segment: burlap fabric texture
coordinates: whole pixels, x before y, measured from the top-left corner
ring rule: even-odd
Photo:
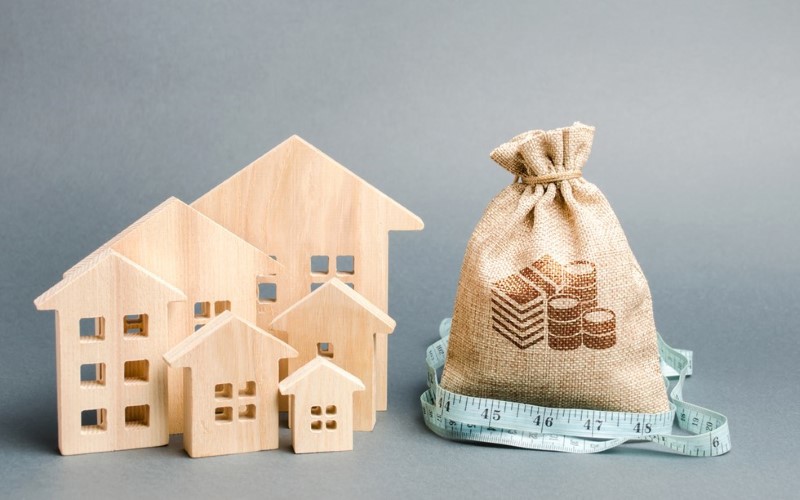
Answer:
[[[654,413],[670,410],[660,369],[650,289],[612,209],[600,190],[580,175],[591,149],[595,128],[577,123],[569,127],[548,131],[529,131],[494,149],[490,157],[516,177],[515,181],[492,200],[467,245],[457,292],[447,356],[441,385],[448,390],[466,395],[554,407]]]

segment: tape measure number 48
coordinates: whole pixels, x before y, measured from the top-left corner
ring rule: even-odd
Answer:
[[[450,330],[450,319],[446,318],[440,325],[441,339],[427,349],[428,389],[421,397],[423,415],[427,426],[438,435],[453,440],[482,442],[523,448],[578,453],[595,453],[615,447],[628,441],[650,441],[666,447],[679,454],[694,456],[717,456],[728,452],[731,446],[727,418],[722,414],[685,402],[681,396],[685,378],[692,370],[692,352],[669,347],[659,335],[658,342],[663,374],[668,388],[671,379],[678,379],[669,395],[671,411],[656,414],[600,411],[596,410],[553,408],[462,395],[445,390],[438,384],[438,370],[444,366]],[[688,434],[673,434],[674,423]]]

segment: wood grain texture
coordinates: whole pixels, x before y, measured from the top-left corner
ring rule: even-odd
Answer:
[[[316,357],[297,370],[281,382],[279,386],[281,393],[290,396],[290,416],[293,448],[296,453],[309,453],[353,450],[353,402],[354,392],[366,390],[364,384],[356,377],[322,357]]]
[[[191,457],[203,457],[274,449],[278,447],[279,431],[278,359],[297,356],[297,351],[274,336],[226,311],[222,313],[164,355],[164,359],[170,367],[183,369],[184,383],[184,447]]]
[[[394,230],[421,230],[424,224],[420,218],[298,136],[294,135],[194,202],[192,206],[251,243],[268,255],[275,256],[283,266],[277,280],[277,300],[271,305],[276,315],[307,295],[313,286],[335,277],[353,285],[356,290],[384,312],[388,312],[388,232]],[[384,410],[387,406],[387,337],[380,333],[376,338],[377,409]],[[327,257],[329,264],[326,272],[311,273],[311,256]],[[353,272],[337,272],[336,261],[339,256],[353,257]],[[258,326],[267,328],[269,314],[259,317]]]
[[[168,347],[170,318],[180,312],[178,305],[185,305],[186,297],[180,290],[115,251],[107,249],[95,255],[90,263],[75,272],[34,301],[38,310],[56,310],[56,359],[59,449],[64,455],[166,445],[168,441],[167,368],[161,357]],[[81,412],[100,409],[92,425],[82,425]],[[97,335],[81,337],[80,324],[82,318],[95,328]],[[82,365],[91,376],[81,381]],[[132,318],[145,313],[145,318]]]
[[[271,324],[271,330],[284,336],[299,353],[298,357],[288,361],[288,371],[290,375],[319,355],[360,379],[365,386],[365,390],[354,395],[353,428],[358,431],[370,431],[374,428],[377,408],[377,388],[375,340],[377,335],[388,335],[395,329],[395,321],[379,308],[338,279],[333,278],[279,315]]]

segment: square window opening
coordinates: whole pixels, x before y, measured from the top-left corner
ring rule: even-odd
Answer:
[[[81,318],[79,321],[79,330],[80,340],[83,342],[89,342],[102,340],[105,338],[104,317],[91,317],[89,318]]]
[[[81,411],[81,432],[85,434],[103,432],[107,430],[107,416],[106,409],[91,409]]]
[[[126,383],[134,383],[147,382],[149,379],[149,360],[134,360],[124,362],[124,379]]]
[[[136,406],[129,406],[125,408],[125,428],[140,428],[149,427],[149,405],[140,405]]]
[[[80,367],[80,386],[86,388],[101,387],[105,385],[106,380],[105,367],[105,363],[96,363],[92,364],[82,364]]]
[[[196,302],[194,305],[194,318],[210,318],[211,312],[210,302]]]
[[[337,409],[335,405],[327,405],[325,411],[326,415],[336,415]]]
[[[330,260],[328,256],[320,255],[313,255],[310,259],[311,274],[328,274],[330,267]]]
[[[254,420],[256,416],[256,406],[253,404],[244,405],[240,406],[239,411],[239,420]]]
[[[346,274],[350,275],[354,274],[355,270],[354,263],[354,256],[351,255],[347,256],[336,256],[336,269],[337,273],[342,274]]]
[[[318,416],[322,414],[322,411],[321,406],[312,406],[310,410],[311,415]]]
[[[215,410],[215,421],[220,423],[224,423],[231,422],[233,413],[232,411],[232,407],[216,407]]]
[[[334,348],[332,343],[326,343],[317,343],[317,352],[318,356],[329,358],[334,358]]]
[[[335,420],[327,420],[325,426],[327,430],[336,430],[337,428],[337,421]]]
[[[224,398],[228,399],[232,397],[232,392],[233,394],[232,387],[233,387],[231,383],[225,383],[221,384],[215,384],[215,398]]]
[[[318,420],[316,420],[311,422],[310,427],[312,431],[321,431],[322,427],[322,421]]]
[[[266,282],[264,283],[258,283],[258,300],[261,302],[277,302],[277,283]]]
[[[239,388],[239,396],[247,397],[251,396],[255,396],[256,392],[256,385],[255,381],[248,381]]]
[[[226,300],[227,301],[216,301],[214,307],[215,315],[219,315],[226,311],[230,311],[231,309],[231,302]]]
[[[148,314],[135,314],[133,315],[126,315],[123,319],[123,330],[125,338],[135,338],[148,337]]]

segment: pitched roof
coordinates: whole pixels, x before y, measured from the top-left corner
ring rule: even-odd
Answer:
[[[165,289],[170,301],[183,301],[188,299],[183,292],[134,262],[113,250],[106,248],[101,251],[93,253],[91,259],[86,260],[82,266],[76,268],[66,277],[34,300],[35,307],[40,310],[47,310],[54,307],[62,293],[68,291],[81,282],[86,275],[100,266],[107,263],[114,265],[127,266],[140,274],[148,280],[155,286]]]
[[[318,376],[325,377],[333,375],[341,378],[355,391],[365,390],[365,387],[361,380],[350,373],[324,358],[318,356],[291,374],[279,383],[279,390],[283,395],[291,394],[296,384],[307,377],[316,375],[320,370],[324,371]]]
[[[287,331],[289,318],[297,314],[304,314],[309,308],[313,311],[317,309],[319,304],[331,300],[344,300],[360,308],[374,319],[374,326],[376,330],[368,333],[391,333],[397,324],[392,318],[356,291],[345,284],[337,278],[332,278],[281,313],[271,323],[270,328],[279,331]]]
[[[253,324],[228,311],[217,316],[191,335],[178,344],[162,356],[169,366],[177,365],[181,360],[210,339],[220,333],[224,334],[228,326],[236,324],[244,325],[249,334],[256,337],[262,337],[273,344],[276,349],[276,358],[296,357],[298,353],[294,348]]]
[[[394,224],[388,230],[422,230],[425,224],[419,217],[403,206],[303,139],[297,135],[293,135],[271,150],[196,200],[192,205],[198,207],[201,211],[208,212],[203,207],[217,192],[228,190],[233,193],[238,191],[232,187],[237,184],[248,185],[248,181],[252,178],[255,171],[268,170],[272,169],[279,170],[285,168],[284,158],[295,156],[299,151],[310,152],[321,160],[315,167],[334,169],[342,176],[345,183],[350,183],[362,186],[372,195],[386,202]],[[300,167],[306,165],[296,165]]]

